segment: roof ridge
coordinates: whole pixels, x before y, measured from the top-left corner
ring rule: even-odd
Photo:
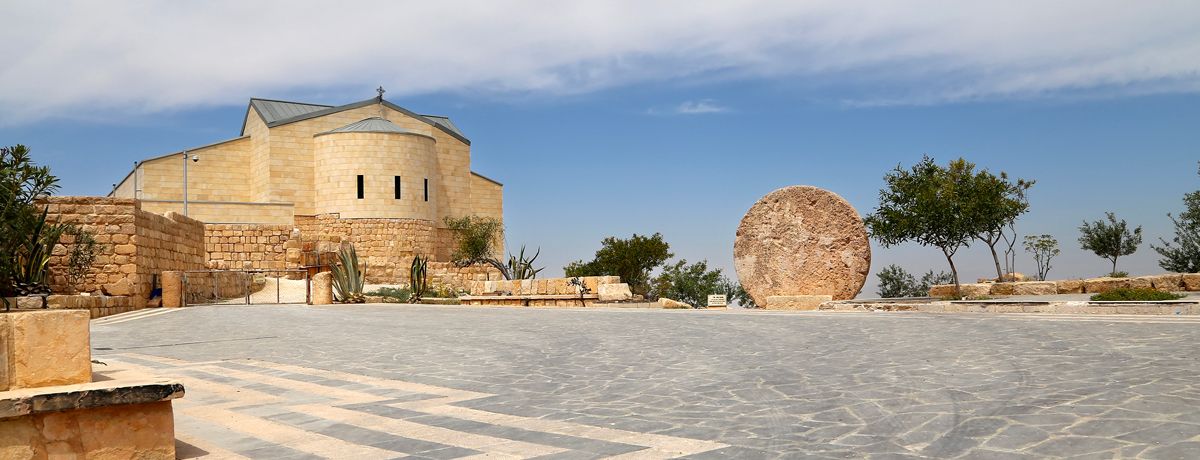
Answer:
[[[312,103],[285,100],[264,98],[252,97],[249,99],[252,101],[258,100],[259,101],[276,102],[294,104],[314,106],[327,107],[334,107],[333,105]]]

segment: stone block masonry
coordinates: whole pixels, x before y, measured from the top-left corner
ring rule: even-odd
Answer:
[[[209,224],[204,227],[204,237],[207,269],[261,269],[265,270],[289,268],[288,249],[294,249],[294,260],[290,268],[299,267],[299,248],[288,245],[293,229],[291,225],[219,224]]]

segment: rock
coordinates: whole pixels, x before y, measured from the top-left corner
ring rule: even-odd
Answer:
[[[1074,279],[1076,280],[1062,280],[1054,281],[1056,288],[1056,294],[1078,294],[1083,293],[1084,285],[1084,280]]]
[[[989,295],[992,285],[980,283],[976,283],[972,284],[960,284],[960,297],[980,297]]]
[[[24,310],[37,309],[42,309],[46,304],[46,296],[22,296],[16,298],[15,308]]]
[[[935,285],[931,286],[928,295],[935,298],[942,298],[951,297],[955,295],[955,289],[954,285],[950,284],[951,285]]]
[[[603,302],[616,301],[622,301],[631,300],[633,295],[628,284],[626,283],[617,283],[613,284],[600,284],[598,287],[598,291],[599,301]]]
[[[1160,275],[1145,277],[1150,279],[1153,288],[1160,291],[1169,292],[1179,291],[1183,289],[1183,274],[1170,273]]]
[[[819,308],[822,303],[834,300],[831,295],[791,295],[789,296],[769,296],[763,309],[772,310],[815,310]]]
[[[989,295],[994,284],[990,283],[965,283],[960,285],[961,293],[956,295],[955,290],[954,284],[930,286],[929,297],[942,298],[979,297]]]
[[[837,300],[852,299],[860,292],[869,272],[871,255],[866,230],[858,212],[846,201],[834,193],[811,186],[792,186],[773,191],[754,204],[742,219],[737,232],[734,247],[735,267],[741,283],[756,304],[765,305],[767,297],[794,295],[828,295]]]
[[[333,303],[332,272],[319,272],[312,277],[312,305],[329,305]]]
[[[989,292],[990,295],[1014,295],[1015,287],[1015,283],[1007,282],[993,283]]]
[[[1032,281],[1028,282],[1021,282],[1011,283],[1013,287],[1013,295],[1053,295],[1057,294],[1057,286],[1054,282],[1048,281]]]
[[[1129,278],[1129,287],[1137,289],[1153,289],[1153,277],[1143,276],[1144,277]]]
[[[1200,291],[1200,273],[1192,273],[1190,274],[1182,274],[1182,280],[1183,286],[1186,291]]]
[[[1020,282],[1027,281],[1028,278],[1024,274],[1017,272],[1009,273],[1003,275],[1000,279],[1000,281],[1005,282]]]
[[[134,291],[134,283],[130,278],[126,277],[112,283],[103,285],[102,288],[103,292],[107,295],[114,296],[125,296],[132,295]]]
[[[663,297],[658,299],[658,303],[662,308],[667,309],[686,309],[693,308],[691,305],[671,299]]]
[[[1130,287],[1130,278],[1119,278],[1104,277],[1100,278],[1094,278],[1083,280],[1083,288],[1085,293],[1093,294],[1106,292],[1110,290],[1126,288]]]

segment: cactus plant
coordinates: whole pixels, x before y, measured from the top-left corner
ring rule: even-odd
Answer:
[[[540,254],[540,248],[536,251],[534,255],[528,259],[525,258],[525,246],[522,246],[518,256],[510,255],[506,271],[502,270],[502,274],[506,274],[506,279],[514,279],[518,280],[531,279],[535,279],[537,275],[545,267],[536,269],[532,266],[534,262]]]
[[[365,303],[364,292],[366,265],[359,263],[356,251],[352,244],[348,243],[342,246],[338,254],[340,261],[331,268],[332,274],[332,283],[339,301],[345,303]]]
[[[410,270],[411,294],[409,301],[411,303],[419,302],[428,290],[427,266],[428,258],[417,255],[413,259]]]

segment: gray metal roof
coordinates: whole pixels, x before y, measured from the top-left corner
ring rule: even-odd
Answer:
[[[458,128],[448,117],[435,115],[420,115],[432,121],[436,124],[451,131],[459,136],[466,137]]]
[[[332,106],[262,99],[251,99],[250,103],[258,112],[263,118],[265,123],[269,125],[275,122],[330,108]]]
[[[274,127],[352,109],[380,103],[387,107],[427,123],[456,138],[469,146],[470,141],[449,118],[442,116],[421,115],[387,101],[380,98],[373,98],[340,106],[333,106],[264,99],[252,98],[247,110],[254,109],[264,121],[268,127]],[[245,134],[245,122],[243,122],[241,134]]]
[[[316,134],[317,135],[358,132],[385,133],[414,134],[429,137],[428,135],[401,127],[385,119],[378,117],[371,117],[328,131]]]

